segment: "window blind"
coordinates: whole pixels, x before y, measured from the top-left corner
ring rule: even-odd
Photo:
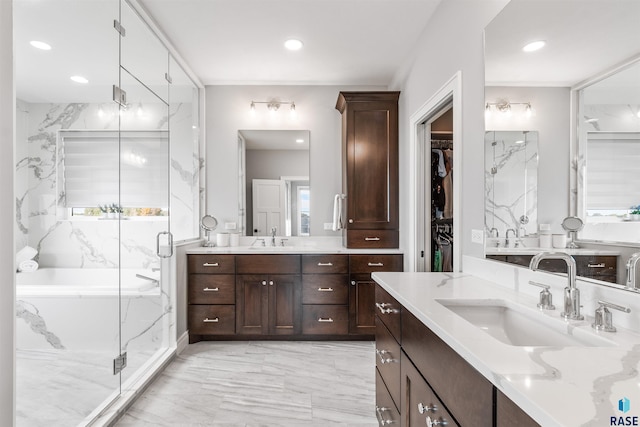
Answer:
[[[589,132],[587,139],[585,180],[586,190],[586,210],[627,210],[632,206],[640,204],[640,133],[636,132],[615,133],[611,132],[593,133]]]
[[[59,136],[61,162],[62,174],[63,192],[66,207],[96,207],[100,205],[116,203],[123,207],[139,208],[143,207],[168,208],[169,168],[168,131],[60,131]]]

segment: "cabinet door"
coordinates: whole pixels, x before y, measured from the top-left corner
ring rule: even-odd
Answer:
[[[346,151],[347,199],[347,229],[398,229],[398,152],[397,95],[394,101],[354,102],[348,104],[346,114]]]
[[[260,275],[238,275],[236,278],[236,329],[237,334],[266,334],[269,332],[268,301],[268,276]]]
[[[375,335],[375,282],[371,279],[370,274],[352,274],[351,279],[349,293],[349,332],[352,334],[360,334]]]
[[[403,398],[400,411],[403,417],[403,425],[407,427],[421,427],[435,425],[453,427],[458,425],[428,384],[423,378],[405,354],[403,352],[401,364],[401,386]],[[474,425],[490,425],[490,420],[482,421],[478,420]],[[511,426],[516,426],[519,424],[514,424]]]
[[[273,335],[295,335],[301,333],[301,286],[299,276],[295,275],[271,275],[268,279],[268,315],[269,333]]]

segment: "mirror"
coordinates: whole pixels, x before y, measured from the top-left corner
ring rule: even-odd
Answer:
[[[492,240],[487,244],[493,246],[505,246],[507,236],[507,230],[511,230],[512,236],[521,238],[537,232],[537,182],[538,148],[538,133],[534,131],[486,131],[485,136],[485,227],[488,231],[488,235]],[[519,241],[510,239],[512,246]]]
[[[640,51],[640,40],[637,33],[640,2],[597,0],[582,1],[562,0],[543,2],[536,0],[511,0],[485,29],[485,102],[497,104],[505,99],[512,103],[530,103],[533,113],[527,118],[518,107],[486,118],[486,129],[499,131],[529,129],[538,131],[538,192],[537,215],[539,224],[550,224],[550,233],[567,234],[560,223],[566,216],[577,216],[585,222],[583,230],[578,233],[581,248],[605,251],[617,258],[617,284],[624,284],[626,259],[637,249],[638,242],[629,243],[630,235],[640,236],[640,232],[631,231],[639,222],[632,221],[632,206],[640,205],[640,200],[617,203],[616,222],[602,222],[604,215],[589,215],[585,202],[590,190],[595,190],[593,167],[585,167],[585,156],[589,157],[587,137],[613,138],[607,141],[600,140],[594,146],[608,143],[623,144],[620,137],[639,132],[637,112],[640,101],[637,96],[639,84],[638,73],[632,80],[636,86],[623,86],[603,78],[626,71],[633,73],[633,67],[627,65]],[[608,166],[608,176],[613,179],[609,187],[623,187],[627,177],[621,177],[615,168]],[[542,49],[532,52],[523,52],[524,45],[542,39],[547,43]],[[636,128],[612,127],[604,123],[623,122]],[[614,120],[613,109],[628,113]],[[585,122],[595,117],[600,121]],[[640,197],[634,184],[636,197]]]
[[[578,215],[586,221],[580,236],[583,240],[627,243],[636,244],[640,243],[640,224],[636,214],[640,213],[640,170],[638,166],[640,159],[640,61],[635,61],[610,75],[578,90],[578,142],[577,146],[578,196]]]
[[[202,245],[206,247],[210,247],[214,246],[213,242],[211,241],[210,236],[211,231],[213,231],[217,228],[218,222],[216,218],[210,215],[204,215],[201,220],[200,226],[206,233],[206,240]]]
[[[309,236],[311,216],[310,207],[311,188],[309,176],[309,158],[310,132],[306,130],[238,130],[239,184],[239,232],[244,235],[268,235],[272,227],[276,227],[276,235],[281,236]]]

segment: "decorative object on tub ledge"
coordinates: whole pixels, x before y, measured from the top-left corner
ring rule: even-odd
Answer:
[[[103,214],[103,219],[118,219],[124,213],[124,209],[119,204],[115,203],[110,203],[112,204],[98,205],[98,207]]]
[[[631,206],[630,208],[631,210],[630,215],[630,219],[633,221],[640,221],[640,205],[635,205],[637,206]]]
[[[204,215],[201,220],[200,226],[206,233],[206,240],[203,244],[204,247],[214,247],[215,243],[210,239],[210,233],[216,229],[218,222],[216,218],[210,215]]]
[[[25,260],[20,262],[18,266],[18,271],[21,272],[33,272],[37,270],[38,270],[39,266],[38,262],[32,259],[28,259],[30,260]]]
[[[26,246],[20,250],[16,254],[16,265],[18,271],[30,272],[34,271],[38,269],[38,263],[33,259],[38,255],[38,251],[34,248],[29,246]]]

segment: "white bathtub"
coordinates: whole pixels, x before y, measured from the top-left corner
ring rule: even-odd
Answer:
[[[172,308],[167,292],[152,280],[140,278],[136,274],[159,279],[159,273],[146,269],[102,269],[43,268],[31,273],[17,273],[16,286],[16,336],[18,349],[79,349],[83,350],[118,349],[121,343],[124,348],[130,347],[146,349],[162,346],[166,338],[162,331],[173,322],[170,315]]]
[[[159,272],[148,269],[124,269],[120,270],[113,268],[41,268],[33,272],[18,272],[16,278],[16,294],[18,298],[26,296],[49,296],[53,297],[62,296],[116,296],[120,295],[127,296],[142,295],[147,296],[160,294],[160,286],[151,280],[139,277],[139,275],[158,280],[160,276]]]

